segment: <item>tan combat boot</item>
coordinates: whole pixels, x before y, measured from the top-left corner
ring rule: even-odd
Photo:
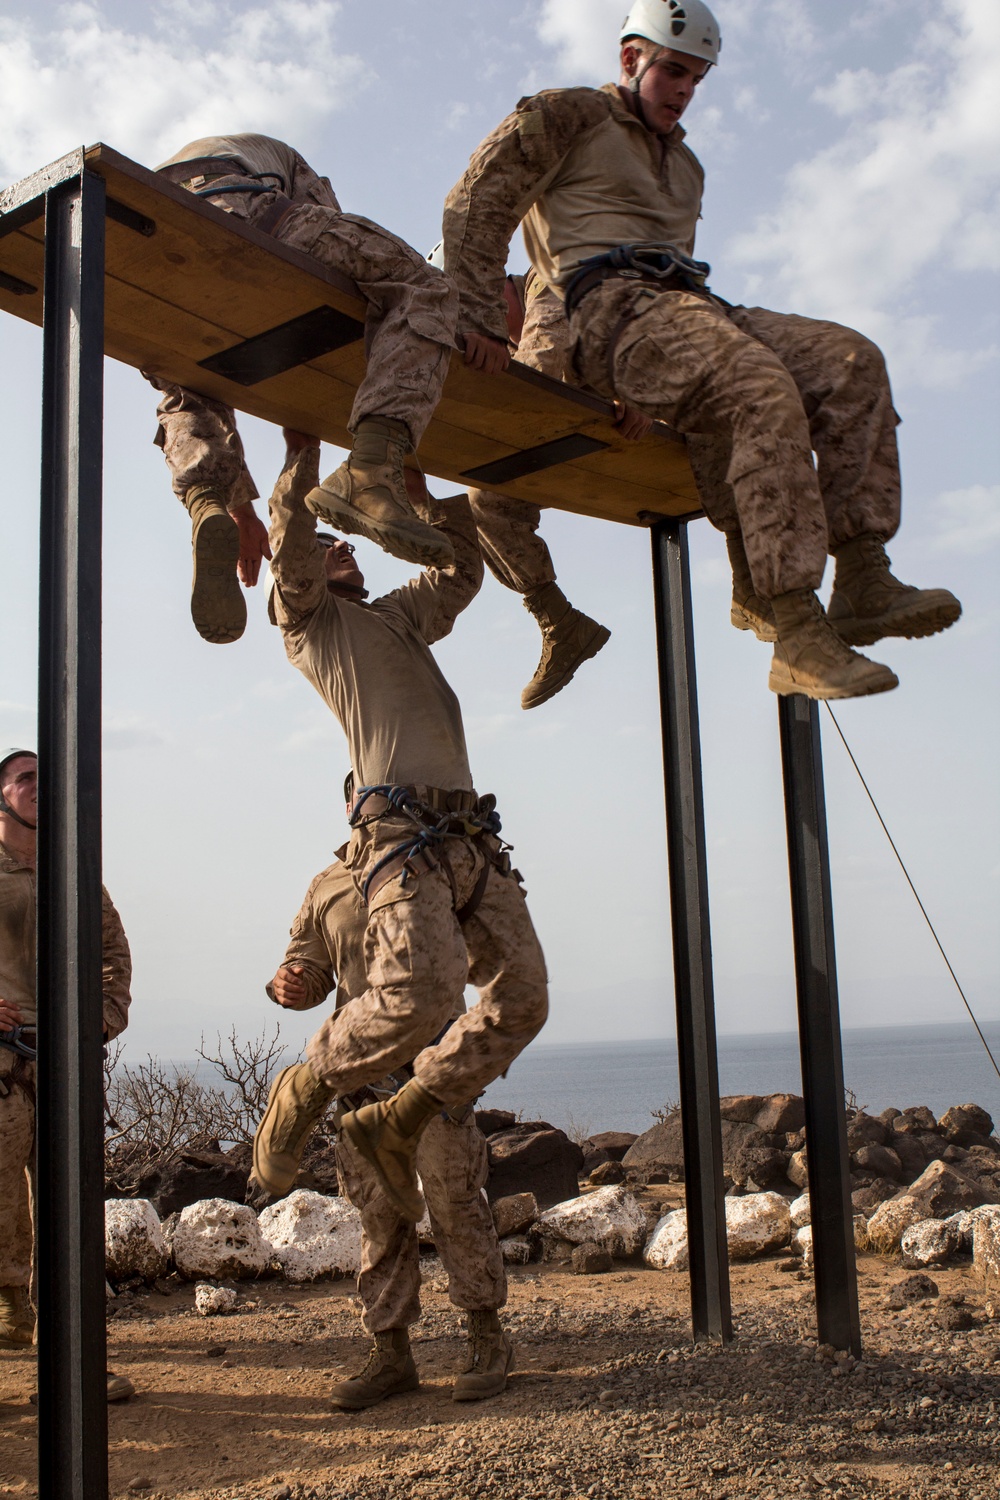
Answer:
[[[17,1350],[31,1347],[33,1340],[35,1320],[25,1287],[0,1287],[0,1348]]]
[[[904,584],[893,576],[883,542],[869,532],[840,545],[832,551],[836,561],[834,585],[826,616],[842,640],[851,645],[869,645],[886,636],[917,638],[932,635],[954,624],[961,614],[961,603],[946,589],[920,589]]]
[[[423,1130],[444,1105],[414,1078],[388,1100],[364,1106],[343,1116],[339,1126],[360,1153],[372,1165],[389,1200],[403,1219],[416,1223],[421,1218],[424,1206],[417,1183],[415,1164],[416,1149]]]
[[[898,684],[897,676],[887,667],[874,662],[850,649],[828,623],[821,604],[813,590],[802,589],[777,596],[771,601],[777,628],[777,638],[769,681],[770,689],[780,695],[800,693],[815,699],[836,699],[863,696],[895,688]]]
[[[411,446],[407,425],[389,418],[369,417],[358,422],[349,458],[330,476],[306,495],[305,503],[312,512],[339,531],[365,536],[401,560],[421,565],[446,566],[454,560],[454,548],[445,535],[418,517],[407,496],[402,463]]]
[[[555,695],[569,682],[580,665],[597,654],[610,639],[610,631],[571,606],[555,582],[550,582],[524,594],[524,605],[539,623],[542,633],[542,654],[536,673],[521,695],[521,705],[524,710],[540,705]]]
[[[128,1377],[119,1375],[109,1369],[106,1374],[106,1398],[108,1402],[115,1402],[127,1400],[136,1393],[134,1385]],[[29,1400],[33,1405],[38,1405],[38,1394],[36,1390],[29,1394]]]
[[[196,486],[185,492],[184,503],[192,519],[193,572],[191,606],[192,619],[199,634],[207,641],[220,644],[234,642],[242,636],[246,625],[247,611],[237,573],[240,545],[239,532],[218,490],[211,486]]]
[[[291,1189],[297,1175],[306,1143],[334,1096],[333,1090],[315,1075],[308,1064],[303,1062],[283,1069],[272,1084],[266,1109],[254,1136],[252,1176],[261,1187],[274,1196],[282,1197]]]
[[[736,629],[752,631],[760,641],[773,642],[777,639],[773,611],[769,602],[758,595],[755,590],[742,538],[739,534],[726,533],[726,543],[733,575],[733,592],[731,610],[731,623]]]
[[[358,1374],[336,1384],[332,1389],[330,1399],[334,1407],[346,1410],[361,1410],[377,1404],[389,1396],[418,1389],[419,1378],[410,1348],[407,1328],[399,1328],[376,1333],[367,1364]]]
[[[503,1330],[496,1310],[468,1311],[468,1353],[464,1370],[455,1383],[451,1398],[456,1401],[470,1401],[486,1399],[501,1394],[506,1387],[507,1377],[514,1365],[514,1345]]]

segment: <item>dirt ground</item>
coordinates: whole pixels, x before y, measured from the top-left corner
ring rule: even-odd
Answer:
[[[811,1279],[775,1259],[732,1268],[736,1339],[728,1349],[690,1345],[687,1277],[624,1264],[601,1276],[581,1277],[551,1263],[512,1269],[507,1319],[518,1349],[518,1367],[503,1398],[479,1404],[452,1404],[450,1384],[462,1361],[463,1335],[436,1257],[426,1262],[425,1315],[413,1338],[422,1387],[362,1414],[334,1413],[325,1398],[332,1380],[364,1363],[365,1347],[352,1283],[340,1281],[295,1288],[274,1280],[242,1285],[236,1313],[206,1320],[195,1314],[191,1286],[130,1297],[109,1325],[110,1366],[135,1381],[136,1397],[110,1409],[111,1495],[208,1500],[467,1500],[480,1495],[513,1500],[646,1500],[680,1494],[718,1499],[799,1496],[995,1499],[997,1487],[1000,1324],[990,1321],[970,1267],[932,1273],[942,1295],[890,1311],[886,1292],[909,1275],[898,1263],[864,1256],[859,1261],[865,1353],[855,1368],[815,1348]],[[0,1495],[35,1495],[34,1361],[30,1354],[0,1353]],[[971,1321],[972,1329],[946,1332],[941,1321]]]

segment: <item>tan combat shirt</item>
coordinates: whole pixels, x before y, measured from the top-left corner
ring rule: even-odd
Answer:
[[[239,134],[202,138],[190,143],[160,165],[159,170],[174,163],[212,156],[228,157],[237,161],[251,174],[284,193],[296,203],[313,203],[340,211],[340,207],[328,178],[319,176],[295,150],[279,140],[262,135]],[[218,195],[217,205],[243,215],[246,201],[240,194]],[[195,191],[204,186],[205,178],[203,174],[192,178],[183,185]]]
[[[614,83],[598,89],[580,88],[547,91],[521,100],[516,109],[475,151],[465,174],[447,197],[443,222],[445,266],[460,288],[462,309],[459,326],[506,340],[503,290],[504,266],[510,239],[522,219],[528,256],[540,277],[559,292],[583,260],[627,243],[667,243],[691,254],[702,200],[703,171],[678,124],[665,138],[652,133],[634,116]]]
[[[436,502],[421,518],[439,526],[454,544],[455,562],[447,568],[429,568],[405,585],[370,603],[336,596],[327,589],[323,549],[315,540],[316,521],[301,498],[318,480],[318,450],[308,450],[310,470],[303,484],[307,454],[300,457],[298,467],[283,471],[271,500],[271,570],[275,580],[274,607],[289,660],[311,683],[341,723],[346,735],[357,786],[393,784],[473,790],[460,704],[428,647],[449,633],[459,613],[470,603],[482,583],[483,567],[474,520],[466,496]]]
[[[35,957],[36,931],[36,871],[22,863],[14,853],[0,842],[0,997],[20,1008],[24,1025],[34,1026],[37,1019]],[[119,915],[106,890],[102,887],[103,1007],[104,1024],[110,1039],[126,1028],[130,1001],[131,963],[130,950]],[[0,1060],[14,1055],[5,1048],[0,1048]]]
[[[364,939],[369,913],[361,900],[352,874],[343,861],[347,856],[347,846],[337,851],[337,860],[313,879],[291,929],[283,966],[300,965],[308,999],[295,1009],[310,1009],[321,1003],[336,986],[336,1006],[337,1010],[363,993],[368,986],[364,956]],[[456,1006],[452,1019],[465,1012],[464,998]],[[272,984],[265,987],[269,996],[274,999]]]

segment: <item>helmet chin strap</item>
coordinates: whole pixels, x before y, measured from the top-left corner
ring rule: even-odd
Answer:
[[[629,83],[629,89],[633,97],[636,116],[644,127],[654,133],[646,115],[643,101],[640,92],[640,88],[642,80],[649,69],[658,58],[663,49],[659,49],[657,52],[645,59],[643,65]]]
[[[37,831],[37,821],[34,823],[30,823],[9,806],[5,799],[0,794],[0,811],[3,815],[12,819],[22,826],[32,831]]]

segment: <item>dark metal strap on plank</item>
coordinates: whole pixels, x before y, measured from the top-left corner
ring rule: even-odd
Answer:
[[[330,306],[322,306],[256,335],[199,362],[201,367],[243,386],[251,386],[360,340],[364,337],[364,325],[357,319]]]
[[[665,783],[671,914],[693,1328],[694,1340],[731,1339],[732,1331],[724,1189],[701,758],[693,636],[687,525],[682,521],[664,519],[651,528]]]
[[[846,1127],[843,1070],[828,844],[818,704],[801,695],[779,697],[779,725],[784,783],[802,1075],[805,1106],[808,1170],[819,1341],[861,1357],[861,1339]]]
[[[583,457],[608,447],[607,443],[584,434],[574,433],[529,449],[523,450],[463,472],[461,477],[477,486],[490,487],[500,485],[559,464]]]
[[[37,1252],[39,1323],[39,1493],[43,1500],[104,1500],[108,1494],[103,1169],[101,882],[101,531],[105,187],[102,178],[84,171],[47,192],[45,226],[39,692],[38,979]]]

